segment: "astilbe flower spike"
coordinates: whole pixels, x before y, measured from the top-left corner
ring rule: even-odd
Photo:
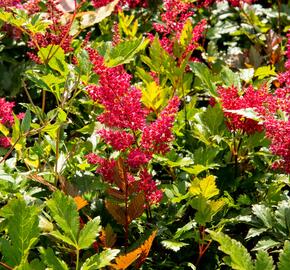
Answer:
[[[9,129],[14,123],[13,109],[15,105],[15,103],[13,102],[6,101],[5,98],[0,98],[0,123]],[[4,136],[0,137],[0,147],[7,148],[10,146],[11,146],[10,138],[8,137],[2,137]]]
[[[162,13],[161,18],[162,23],[154,23],[153,26],[156,31],[160,36],[160,44],[169,54],[174,55],[173,50],[173,46],[176,39],[179,39],[180,35],[187,20],[191,18],[194,14],[193,8],[195,7],[193,3],[187,3],[180,0],[164,0],[164,13]],[[204,30],[206,26],[206,20],[202,20],[195,26],[192,32],[192,39],[187,49],[187,53],[194,50],[198,45],[198,41],[201,37]],[[149,33],[148,36],[152,41],[155,37]]]
[[[274,163],[274,168],[283,170],[287,173],[290,173],[290,31],[287,35],[288,39],[287,45],[286,47],[287,49],[285,54],[287,59],[285,65],[285,72],[279,74],[278,79],[281,86],[280,88],[276,89],[274,93],[268,96],[264,106],[260,111],[263,116],[264,124],[266,131],[266,135],[271,141],[270,149],[272,152],[280,157],[280,159]]]
[[[218,90],[221,99],[221,103],[224,111],[224,114],[227,119],[226,123],[229,130],[234,132],[239,130],[248,134],[252,134],[256,132],[260,132],[263,131],[263,126],[259,122],[249,118],[242,116],[237,113],[229,111],[251,108],[260,108],[263,104],[267,96],[267,92],[264,89],[255,91],[252,86],[251,86],[244,90],[244,93],[240,95],[236,87],[233,86],[228,88],[224,87],[219,87]]]
[[[244,90],[242,95],[239,94],[237,88],[233,87],[226,88],[224,87],[219,87],[218,92],[220,96],[224,114],[227,118],[227,126],[232,131],[240,130],[248,134],[265,130],[267,138],[271,140],[270,149],[273,153],[281,158],[272,164],[275,169],[280,169],[286,173],[290,173],[290,33],[288,33],[287,49],[285,54],[287,59],[285,65],[285,72],[278,74],[278,80],[281,86],[272,93],[264,86],[260,87],[260,89],[256,90],[251,86]],[[258,113],[261,123],[241,116],[233,112],[229,112],[229,110],[234,110],[245,109],[247,108],[251,108]]]
[[[142,94],[140,90],[131,85],[131,77],[122,66],[119,66],[110,68],[105,66],[104,58],[98,54],[95,50],[88,48],[87,50],[91,61],[94,67],[93,70],[99,77],[98,85],[88,85],[86,88],[91,98],[103,106],[104,112],[96,118],[107,127],[98,131],[99,136],[103,139],[105,143],[111,146],[114,150],[121,151],[124,159],[123,169],[127,172],[125,173],[127,181],[131,184],[137,182],[140,192],[144,192],[148,206],[149,205],[160,202],[163,193],[158,189],[156,184],[147,170],[146,166],[151,159],[154,153],[158,153],[165,154],[170,148],[170,143],[173,138],[171,129],[179,106],[179,101],[178,97],[173,97],[169,102],[165,109],[159,115],[156,121],[151,123],[147,123],[148,110],[142,106],[141,99]],[[109,159],[105,159],[94,154],[89,154],[87,157],[89,163],[97,165],[97,171],[103,178],[107,182],[112,183],[116,161]]]

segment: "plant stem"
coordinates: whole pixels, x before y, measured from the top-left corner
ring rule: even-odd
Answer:
[[[55,186],[57,186],[58,181],[59,177],[58,168],[59,170],[58,166],[59,152],[60,137],[61,127],[61,126],[57,129],[56,144],[56,151],[55,155],[56,159],[55,168]]]
[[[127,251],[128,245],[128,236],[129,234],[128,229],[129,225],[128,218],[128,183],[126,173],[125,176],[125,252]]]
[[[2,262],[0,262],[0,265],[7,269],[12,270],[13,270],[13,268],[6,264]]]
[[[42,90],[42,111],[44,114],[45,110],[46,96],[46,90]]]
[[[80,256],[79,252],[80,253],[79,249],[76,249],[76,270],[80,269],[79,268],[79,254]]]

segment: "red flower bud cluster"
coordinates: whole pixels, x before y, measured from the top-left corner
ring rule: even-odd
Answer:
[[[104,111],[97,119],[107,127],[97,132],[102,139],[115,150],[120,151],[125,159],[125,164],[127,179],[130,183],[137,181],[140,191],[143,191],[147,199],[148,204],[156,203],[160,201],[162,192],[158,190],[155,182],[145,168],[154,153],[159,153],[163,154],[167,152],[173,137],[171,129],[179,106],[179,99],[176,97],[172,98],[167,106],[159,115],[155,121],[147,123],[148,110],[142,106],[141,99],[142,94],[140,90],[132,86],[130,81],[131,77],[122,66],[109,68],[105,66],[103,58],[94,49],[88,49],[90,59],[94,66],[94,71],[99,77],[98,85],[88,85],[86,89],[93,100],[96,101],[103,106]],[[91,153],[87,158],[89,163],[98,165],[97,173],[101,174],[105,181],[111,182],[114,175],[109,173],[114,171],[115,162],[111,159],[107,160]],[[140,176],[135,179],[134,174],[138,174],[140,170]]]
[[[285,65],[286,71],[278,75],[278,79],[281,87],[276,89],[273,93],[268,92],[265,86],[261,87],[260,89],[256,90],[251,86],[244,90],[243,94],[239,94],[237,88],[233,87],[226,88],[222,87],[219,87],[218,92],[220,96],[224,114],[227,118],[227,126],[232,131],[241,130],[249,134],[256,132],[259,132],[265,129],[267,138],[271,140],[270,150],[271,150],[273,154],[277,155],[281,158],[274,163],[274,168],[281,169],[287,173],[290,173],[290,34],[288,34],[288,39],[286,55],[287,59]],[[234,110],[245,109],[247,108],[251,108],[258,113],[261,120],[260,124],[256,121],[242,116],[237,113],[229,112],[229,110]]]
[[[13,109],[15,105],[14,102],[9,102],[4,99],[6,98],[0,98],[0,123],[8,128],[10,128],[14,123]],[[8,148],[11,144],[10,139],[7,137],[0,137],[0,147]]]
[[[60,9],[58,5],[59,4],[57,0],[48,0],[46,4],[47,14],[47,19],[52,21],[52,24],[47,27],[45,34],[37,33],[28,43],[29,47],[37,51],[40,48],[44,48],[50,45],[59,45],[64,51],[66,53],[73,51],[73,49],[71,45],[72,41],[72,37],[69,33],[71,26],[71,22],[64,24],[60,21],[61,17],[64,13]],[[40,64],[40,60],[36,54],[31,52],[27,54],[30,58],[30,59]],[[34,8],[37,9],[38,2],[34,3]]]
[[[230,131],[235,131],[239,130],[244,132],[248,134],[251,134],[255,132],[260,132],[263,130],[263,126],[258,123],[259,122],[236,113],[228,111],[237,110],[251,108],[261,108],[266,99],[268,95],[265,90],[259,91],[255,91],[252,86],[248,87],[242,94],[239,94],[238,90],[235,86],[227,88],[223,87],[219,87],[218,92],[220,96],[222,105],[224,112],[224,114],[227,119],[226,123]]]
[[[285,65],[286,71],[280,74],[279,74],[278,78],[281,88],[276,89],[272,95],[269,95],[265,108],[263,112],[264,120],[264,124],[266,131],[266,135],[271,141],[270,150],[275,154],[282,158],[275,163],[274,162],[274,167],[284,170],[286,173],[290,173],[290,31],[287,36],[288,40],[286,54],[287,59]]]
[[[187,3],[180,0],[164,0],[164,12],[161,16],[162,23],[154,23],[153,26],[155,30],[159,33],[160,37],[160,44],[169,54],[173,55],[173,46],[176,39],[179,39],[181,33],[187,20],[194,15],[193,7],[195,7],[193,3]],[[201,37],[206,25],[206,20],[202,20],[201,22],[196,25],[192,32],[193,37],[186,51],[187,53],[194,50],[198,45],[198,41]],[[152,34],[148,34],[149,38],[153,41],[154,37]]]

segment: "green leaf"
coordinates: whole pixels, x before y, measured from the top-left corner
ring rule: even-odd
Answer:
[[[213,107],[209,106],[200,116],[200,120],[202,121],[197,121],[206,126],[210,134],[211,135],[222,134],[220,133],[224,132],[224,115],[223,111],[220,106],[217,105]],[[198,118],[195,120],[199,120],[199,118]]]
[[[280,253],[279,257],[278,270],[289,270],[290,268],[290,241],[286,240],[284,244],[284,248],[282,252]]]
[[[57,224],[65,234],[71,239],[73,243],[77,244],[77,238],[80,224],[79,223],[79,217],[76,204],[72,197],[66,195],[60,191],[56,191],[53,195],[52,199],[47,201],[47,205],[50,210],[52,216],[57,223]]]
[[[0,131],[3,135],[7,137],[9,134],[10,133],[8,128],[6,128],[1,122],[0,125]]]
[[[272,257],[270,257],[266,251],[260,250],[257,254],[255,265],[255,270],[274,270],[274,264]]]
[[[89,258],[85,261],[81,268],[81,270],[93,270],[100,269],[102,268],[110,265],[112,260],[114,259],[119,252],[119,250],[117,249],[108,249],[98,254],[96,254]]]
[[[193,230],[197,225],[196,221],[194,220],[192,220],[182,227],[177,229],[176,233],[174,235],[174,239],[178,239],[182,237],[182,235],[188,232],[189,231]]]
[[[31,114],[29,110],[27,110],[23,119],[21,123],[21,130],[23,133],[27,133],[25,132],[29,131],[31,122]]]
[[[215,180],[215,176],[211,175],[207,177],[201,180],[200,180],[197,178],[193,181],[189,189],[190,194],[194,196],[198,196],[200,195],[207,199],[209,199],[219,194],[219,190],[216,185]]]
[[[92,243],[94,242],[96,237],[99,233],[101,229],[100,221],[100,217],[96,217],[88,222],[83,228],[80,233],[78,241],[78,245],[79,249],[84,249],[89,248]]]
[[[281,245],[281,242],[276,241],[271,239],[263,239],[259,241],[258,242],[254,248],[252,249],[253,251],[264,250],[268,250],[268,249],[276,247]]]
[[[228,87],[234,86],[238,88],[239,90],[241,87],[241,85],[238,74],[235,74],[229,67],[225,66],[223,66],[223,67],[220,74],[224,85]]]
[[[252,210],[253,214],[263,222],[264,226],[271,229],[273,225],[272,215],[271,210],[270,208],[264,205],[258,204],[254,205],[253,204]]]
[[[58,230],[54,230],[53,232],[52,230],[49,234],[58,240],[60,240],[60,241],[65,243],[71,246],[77,247],[77,245],[74,240],[72,240],[70,236],[67,236],[63,234],[59,231]]]
[[[278,74],[275,71],[275,67],[273,66],[274,67],[268,66],[264,66],[257,68],[254,75],[257,77],[259,78],[257,79],[262,79],[266,77],[272,76],[276,76]]]
[[[144,49],[145,49],[149,42],[149,40],[141,37],[141,38],[125,41],[124,41],[113,47],[106,53],[105,58],[105,63],[108,67],[112,67],[127,63],[128,63],[134,60],[134,56],[140,51]]]
[[[40,209],[35,206],[27,206],[23,198],[13,199],[5,206],[0,210],[0,216],[6,218],[8,222],[7,229],[8,227],[8,234],[11,241],[11,247],[9,248],[12,256],[13,256],[15,261],[19,264],[26,261],[29,254],[29,251],[36,243],[40,234],[40,230],[38,226],[39,221],[38,216]],[[3,243],[8,246],[8,243]]]
[[[212,76],[211,72],[208,67],[204,64],[202,63],[194,62],[189,64],[191,68],[197,77],[201,80],[204,85],[206,89],[212,96],[216,97],[218,96],[216,92],[216,85],[211,81]]]
[[[210,234],[213,240],[217,241],[220,245],[219,249],[228,255],[229,255],[229,260],[226,260],[226,262],[232,269],[241,270],[250,270],[254,269],[253,264],[251,260],[251,257],[246,248],[239,242],[222,233],[223,232],[215,232],[211,231]]]
[[[46,266],[50,267],[50,269],[55,270],[67,270],[69,269],[65,262],[60,259],[56,256],[51,248],[48,248],[46,249],[42,247],[40,247],[39,250],[41,254],[41,258],[43,262],[44,262]]]
[[[164,240],[161,242],[164,247],[168,249],[172,250],[176,252],[180,250],[183,247],[189,245],[189,244],[181,242],[174,240]]]
[[[65,61],[65,54],[63,49],[58,45],[48,45],[47,47],[43,48],[43,47],[39,49],[38,55],[43,62],[45,63],[47,62],[50,68],[57,71],[62,75],[67,75],[69,71],[67,64]]]
[[[253,108],[244,108],[246,109],[232,110],[223,110],[226,112],[234,113],[242,116],[253,120],[258,121],[260,120],[260,118],[258,114],[258,113],[255,112]]]

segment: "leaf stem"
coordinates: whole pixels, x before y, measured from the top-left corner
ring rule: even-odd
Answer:
[[[7,269],[12,270],[13,270],[13,268],[3,262],[0,262],[0,265]]]

